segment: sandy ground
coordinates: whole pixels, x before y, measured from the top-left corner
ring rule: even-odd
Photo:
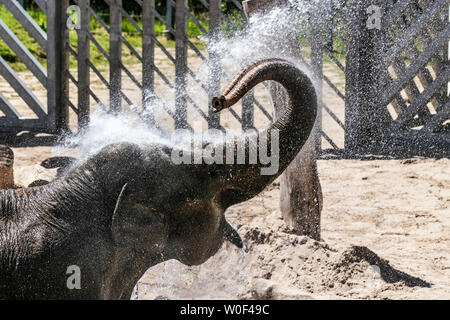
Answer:
[[[241,251],[227,244],[213,257],[200,267],[187,267],[175,261],[170,261],[149,269],[138,284],[135,298],[144,299],[166,298],[209,299],[322,299],[326,298],[385,299],[449,299],[450,293],[450,159],[438,159],[413,158],[400,160],[319,160],[318,164],[324,197],[324,205],[322,215],[322,241],[318,242],[306,237],[294,235],[283,222],[279,208],[279,183],[275,182],[254,199],[230,208],[226,213],[227,219],[237,227],[246,244],[246,249]],[[15,148],[15,176],[17,185],[27,185],[37,179],[51,180],[56,174],[56,169],[46,169],[39,164],[53,155],[51,147],[34,147],[30,148]]]
[[[176,262],[169,262],[148,271],[139,286],[140,297],[147,298],[164,297],[171,298],[235,298],[316,299],[320,298],[393,299],[450,299],[450,176],[448,159],[435,160],[414,158],[403,160],[358,161],[354,160],[319,160],[318,166],[324,194],[324,205],[322,215],[322,241],[318,242],[308,238],[292,234],[291,230],[283,223],[279,209],[279,186],[276,182],[257,197],[245,203],[230,208],[226,214],[227,218],[238,227],[247,247],[243,253],[227,245],[205,264],[199,267],[187,268]]]
[[[322,298],[391,299],[450,299],[450,159],[435,159],[413,158],[397,160],[319,160],[318,165],[323,191],[324,205],[322,215],[322,241],[318,242],[306,237],[296,235],[282,222],[279,206],[279,183],[275,182],[256,198],[231,208],[226,213],[227,218],[237,227],[246,244],[246,250],[240,251],[227,245],[202,266],[189,268],[175,261],[170,261],[149,269],[139,282],[134,298],[147,299],[207,298],[252,299],[318,299]],[[15,147],[15,179],[18,186],[26,186],[37,179],[52,180],[58,169],[45,169],[40,162],[55,155],[50,147]],[[323,122],[325,131],[339,147],[343,147],[343,130],[325,112]],[[329,89],[324,87],[324,100],[342,121],[344,113],[343,102]],[[326,74],[341,90],[344,85],[341,75],[335,66],[325,65]],[[27,74],[21,74],[44,104],[46,94]],[[138,104],[140,100],[139,90],[124,78],[124,89]],[[93,77],[95,91],[106,103],[109,95],[100,82]],[[21,103],[19,98],[9,91],[4,82],[0,82],[0,90],[17,106]],[[171,66],[159,51],[157,60],[162,69],[171,74]],[[221,122],[227,127],[235,127],[237,123],[228,113]],[[256,94],[264,103],[269,102],[261,87]],[[201,68],[199,60],[190,59],[193,71]],[[268,122],[256,111],[259,127]],[[199,104],[204,107],[207,103],[204,95],[199,94]],[[164,93],[162,81],[158,78],[157,91]],[[76,91],[71,86],[71,99],[76,104]],[[136,66],[136,77],[140,79],[139,71]],[[193,112],[189,112],[190,117],[198,118]],[[189,89],[192,94],[197,90],[193,87]]]

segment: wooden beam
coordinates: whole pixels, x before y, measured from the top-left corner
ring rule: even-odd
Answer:
[[[11,86],[15,91],[23,100],[29,107],[40,119],[44,119],[47,117],[47,113],[45,112],[44,108],[40,102],[36,97],[22,81],[3,58],[0,57],[0,74]]]
[[[156,103],[155,86],[155,71],[154,67],[155,63],[155,50],[154,52],[155,43],[154,39],[155,35],[155,16],[154,14],[155,0],[148,0],[143,2],[142,6],[143,12],[143,51],[142,58],[143,72],[142,79],[143,95],[142,100],[145,121],[152,126],[155,124],[154,111],[153,109]]]
[[[59,132],[68,130],[69,120],[67,103],[65,97],[68,97],[68,80],[66,76],[66,72],[69,66],[68,53],[66,49],[65,42],[68,37],[68,31],[66,26],[68,15],[67,17],[68,0],[47,0],[47,36],[48,40],[47,51],[47,73],[48,77],[47,88],[47,101],[48,105],[47,126],[47,130],[51,132]]]
[[[33,37],[40,46],[45,50],[47,49],[47,36],[45,32],[40,28],[35,21],[26,11],[16,0],[0,0],[0,1],[13,15],[20,23],[25,29],[31,37]]]
[[[176,32],[175,36],[176,40],[176,54],[175,75],[176,79],[175,90],[175,108],[176,112],[175,117],[175,128],[178,129],[187,127],[187,94],[186,90],[187,82],[187,52],[188,22],[186,12],[187,4],[187,0],[176,0],[176,11],[175,15],[176,21]]]
[[[22,43],[3,21],[0,18],[0,36],[6,44],[17,56],[25,65],[39,81],[44,87],[47,87],[47,75],[46,71],[39,62]]]
[[[209,79],[208,94],[209,100],[208,119],[208,124],[209,128],[218,128],[220,124],[220,113],[213,113],[212,98],[218,95],[220,90],[220,86],[222,75],[222,70],[219,56],[214,50],[209,49]],[[218,39],[220,31],[221,25],[221,0],[210,0],[209,9],[209,39],[211,43]]]
[[[121,96],[122,79],[121,66],[120,66],[122,59],[122,42],[120,38],[122,33],[122,15],[119,7],[122,7],[122,0],[110,0],[110,47],[109,51],[110,75],[110,108],[113,113],[121,111]]]
[[[14,183],[14,173],[13,169],[14,161],[14,153],[12,149],[4,145],[0,145],[0,189],[9,189],[14,188],[15,184]]]
[[[376,28],[368,29],[367,24],[369,17],[367,10],[367,2],[358,0],[347,0],[347,35],[346,72],[346,96],[345,119],[346,128],[345,135],[345,150],[353,154],[372,152],[377,152],[388,139],[387,134],[391,119],[386,105],[380,105],[380,96],[387,70],[382,64],[384,57],[384,48],[387,42],[385,32]],[[386,1],[376,0],[371,3],[381,8],[381,16],[385,14]]]
[[[88,35],[90,31],[90,9],[89,11],[90,0],[79,0],[78,4],[80,8],[80,28],[78,31],[78,129],[82,130],[89,124],[90,110],[90,95],[89,91],[90,87],[90,70],[88,62],[90,58],[90,43]]]

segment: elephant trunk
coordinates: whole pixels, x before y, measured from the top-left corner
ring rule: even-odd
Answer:
[[[314,86],[308,76],[292,63],[282,59],[272,58],[257,61],[246,68],[239,74],[225,91],[221,97],[214,98],[212,102],[216,112],[234,105],[249,91],[258,84],[264,81],[271,80],[280,83],[286,90],[289,99],[283,114],[267,129],[259,133],[252,133],[258,136],[258,145],[252,145],[252,141],[256,141],[252,134],[242,136],[226,143],[233,143],[234,153],[234,159],[237,159],[238,146],[245,146],[245,154],[249,155],[252,148],[259,147],[263,138],[266,142],[269,150],[279,146],[278,169],[274,174],[268,175],[261,174],[261,169],[265,167],[261,163],[261,149],[259,149],[259,159],[256,164],[230,164],[224,156],[224,166],[220,170],[222,194],[221,202],[227,206],[249,199],[259,193],[282,173],[299,152],[311,133],[317,113],[317,100]],[[272,146],[273,140],[277,135],[279,144]]]

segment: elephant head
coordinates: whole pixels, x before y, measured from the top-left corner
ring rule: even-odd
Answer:
[[[286,89],[289,101],[284,114],[267,129],[259,133],[260,137],[266,137],[269,145],[274,132],[279,135],[279,169],[274,175],[261,175],[262,164],[233,164],[226,161],[210,164],[174,164],[171,157],[174,148],[167,145],[150,144],[146,146],[124,143],[110,145],[62,177],[47,185],[21,190],[0,193],[0,206],[3,214],[0,226],[0,255],[11,252],[11,244],[21,244],[14,252],[26,255],[14,257],[19,262],[11,264],[11,257],[6,261],[0,260],[0,271],[8,280],[0,284],[0,297],[93,298],[129,298],[136,283],[148,268],[165,260],[176,259],[187,265],[200,265],[219,250],[224,240],[228,240],[239,247],[243,245],[239,235],[225,219],[225,210],[230,206],[255,196],[280,175],[300,150],[310,134],[315,120],[317,105],[314,86],[306,75],[292,63],[277,58],[256,61],[240,73],[221,97],[213,99],[213,105],[219,111],[232,106],[257,84],[266,80],[277,81]],[[66,267],[75,264],[83,271],[82,291],[69,291],[66,286]],[[252,133],[226,141],[235,155],[239,145],[247,151],[252,148]],[[1,232],[20,225],[20,231],[5,234]]]
[[[277,131],[279,139],[279,171],[272,175],[261,175],[262,164],[228,164],[225,158],[221,164],[200,165],[188,164],[175,165],[171,161],[170,155],[173,150],[166,146],[146,151],[143,147],[125,153],[131,155],[129,159],[122,161],[124,168],[140,168],[137,172],[133,170],[128,172],[129,179],[122,180],[122,186],[115,208],[113,227],[115,238],[126,247],[151,251],[160,260],[176,259],[187,265],[201,264],[217,252],[225,239],[242,248],[242,240],[232,226],[226,222],[224,212],[230,206],[249,199],[261,192],[265,187],[278,177],[295,157],[306,141],[313,127],[317,110],[315,89],[310,79],[300,69],[290,62],[279,59],[266,59],[255,62],[242,71],[220,97],[214,98],[212,103],[217,112],[232,106],[257,84],[266,80],[276,81],[286,89],[289,100],[284,113],[267,129],[259,133],[259,137],[265,137],[270,145],[273,132]],[[239,145],[244,145],[247,151],[251,146],[251,134],[225,142],[232,145],[235,154]],[[136,229],[140,232],[137,238]]]

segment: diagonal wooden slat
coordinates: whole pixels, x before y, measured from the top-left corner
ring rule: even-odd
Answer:
[[[17,118],[17,119],[20,118],[20,115],[11,103],[6,99],[2,93],[0,93],[0,110],[4,113],[6,117]]]
[[[338,66],[341,71],[345,73],[345,68],[342,64],[330,51],[329,49],[324,46],[324,50],[326,53],[334,63]]]
[[[334,149],[339,150],[340,150],[340,149],[328,135],[323,131],[321,131],[321,136],[325,138],[325,139]]]
[[[322,106],[323,108],[332,118],[341,128],[345,130],[345,126],[344,124],[336,115],[324,102],[322,102]]]
[[[323,75],[323,79],[328,85],[341,99],[345,101],[345,96],[334,84],[326,75]]]
[[[231,0],[239,10],[243,11],[243,7],[241,3],[236,0]]]
[[[445,30],[447,25],[442,23],[438,15],[432,22],[426,25],[418,35],[416,40],[422,48],[428,47],[441,31]],[[409,6],[408,11],[411,17],[418,17],[428,5],[428,0],[416,0],[415,6]],[[419,70],[417,76],[424,87],[428,86],[434,80],[430,72],[426,66],[425,66]],[[406,57],[412,61],[415,60],[420,53],[418,49],[415,45],[412,45],[405,51]],[[438,63],[440,66],[439,51],[437,54],[433,55],[429,62],[437,75],[439,73],[441,68],[435,68]],[[444,95],[436,95],[432,98],[431,102],[435,109],[444,104]],[[440,49],[444,51],[445,46]],[[409,17],[410,21],[413,19]]]
[[[397,24],[398,28],[393,32],[395,37],[399,37],[416,18],[417,20],[418,14],[411,8],[414,6],[408,6],[402,15],[402,19]],[[426,105],[424,105],[418,110],[417,117],[407,122],[407,126],[412,127],[420,126],[430,117],[430,112]],[[413,101],[420,93],[419,89],[413,79],[412,79],[405,82],[404,86],[404,90],[409,100]],[[404,73],[407,68],[406,60],[402,56],[396,58],[392,66],[398,77]],[[404,52],[407,57],[412,61],[415,61],[420,54],[413,42]],[[402,98],[399,93],[394,100],[393,105],[396,105],[397,100]],[[427,70],[425,66],[420,68],[419,73],[419,77],[422,73],[421,70]],[[419,35],[422,34],[425,29],[422,29]],[[436,99],[432,99],[433,102]]]
[[[447,99],[447,100],[446,104],[439,108],[438,112],[434,115],[432,116],[431,120],[429,120],[422,130],[423,130],[427,132],[432,132],[440,125],[446,120],[450,118],[450,99]]]
[[[400,14],[410,3],[413,0],[398,0],[391,9],[387,11],[387,13],[384,18],[384,21],[382,21],[382,27],[384,31],[390,27],[391,27],[394,21]]]
[[[45,32],[40,28],[34,20],[24,9],[16,0],[0,0],[0,1],[13,15],[21,24],[25,29],[31,37],[33,37],[40,46],[45,50],[47,50],[47,36]]]
[[[438,13],[441,8],[446,4],[448,0],[436,0],[424,13],[419,16],[405,32],[402,37],[395,42],[393,46],[389,49],[389,53],[383,62],[386,69],[392,62],[405,48],[415,37],[418,33],[431,19],[434,15]]]
[[[420,91],[416,84],[414,80],[412,79],[413,80],[409,80],[404,83],[403,89],[407,96],[409,100],[409,101],[413,101],[419,94],[420,96]],[[397,75],[401,75],[404,74],[407,67],[405,62],[403,58],[399,57],[401,58],[396,59],[392,65],[394,70]],[[429,110],[425,107],[427,106],[422,106],[419,110],[417,115],[418,115],[420,119],[429,115]],[[398,96],[402,97],[401,96],[400,93]]]
[[[47,117],[46,111],[40,102],[35,96],[21,80],[2,57],[0,57],[0,73],[3,77],[19,95],[30,108],[39,118],[44,119]]]
[[[401,75],[401,76],[397,78],[385,92],[382,98],[382,104],[387,105],[398,92],[404,87],[405,83],[411,80],[417,73],[429,60],[434,53],[441,47],[444,40],[450,36],[450,24],[445,30],[441,32],[437,38],[433,40],[432,44],[427,47]]]
[[[41,10],[45,13],[47,13],[47,0],[34,0]]]
[[[450,66],[447,66],[438,76],[433,83],[422,92],[421,95],[416,98],[409,107],[408,109],[404,110],[394,122],[393,121],[392,128],[394,130],[398,130],[407,120],[412,118],[416,114],[420,107],[428,102],[436,91],[438,90],[447,83],[450,77]]]
[[[185,11],[188,16],[194,23],[202,32],[202,33],[206,35],[208,32],[203,26],[195,17],[190,11],[188,7],[186,6],[184,7]],[[176,7],[176,5],[175,1],[171,0],[166,0],[174,7]]]
[[[19,58],[33,74],[40,82],[45,88],[47,85],[47,72],[37,60],[22,43],[2,20],[0,18],[0,36],[8,46]]]

